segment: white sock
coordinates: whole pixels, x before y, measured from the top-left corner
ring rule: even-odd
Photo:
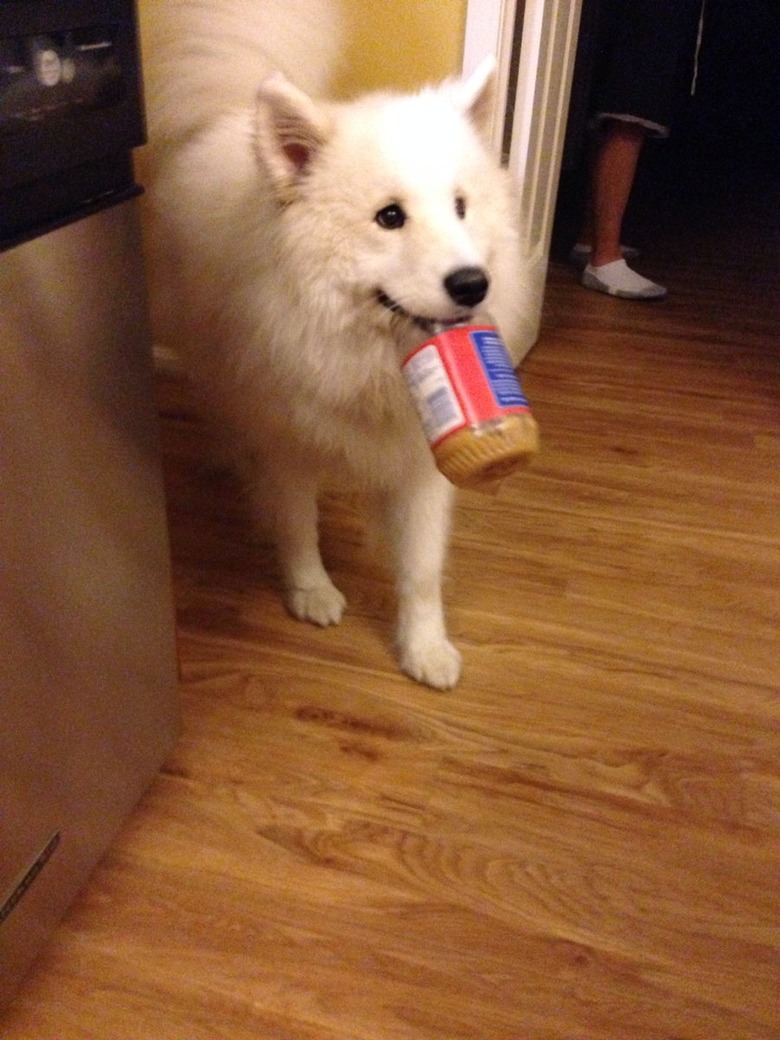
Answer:
[[[604,265],[597,266],[587,265],[586,272],[594,276],[611,291],[641,296],[665,291],[662,287],[638,274],[629,267],[625,260],[621,258]]]

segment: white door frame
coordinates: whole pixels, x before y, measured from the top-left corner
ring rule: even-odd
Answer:
[[[502,151],[510,78],[517,5],[516,0],[468,0],[467,7],[463,62],[463,75],[467,76],[474,72],[482,60],[489,55],[495,56],[498,64],[498,81],[496,95],[496,105],[493,116],[493,142],[497,155]]]
[[[536,341],[540,325],[551,238],[579,26],[581,0],[503,0],[468,0],[463,69],[467,75],[488,53],[496,56],[498,63],[498,86],[492,137],[496,154],[501,154],[504,143],[513,60],[518,63],[509,148],[508,165],[520,192],[521,228],[525,267],[523,278],[530,290],[529,340],[520,347],[517,363]],[[519,50],[514,46],[518,8],[522,11],[522,36]]]

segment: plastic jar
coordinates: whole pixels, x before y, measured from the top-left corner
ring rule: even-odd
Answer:
[[[477,320],[450,326],[437,325],[421,331],[418,344],[403,360],[402,371],[414,401],[438,468],[454,484],[462,487],[487,488],[526,463],[539,449],[538,429],[500,333],[489,315],[482,313]]]

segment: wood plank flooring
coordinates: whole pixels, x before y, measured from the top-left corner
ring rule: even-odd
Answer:
[[[160,393],[180,635],[184,731],[176,752],[37,964],[0,1028],[4,1040],[718,1040],[775,1040],[778,1036],[778,721],[780,580],[780,398],[777,206],[766,198],[717,224],[659,238],[658,269],[641,270],[670,284],[663,305],[628,304],[581,290],[570,270],[552,265],[542,338],[522,370],[543,436],[543,453],[531,470],[506,482],[496,497],[463,492],[456,516],[447,590],[451,629],[466,658],[463,682],[448,695],[421,688],[398,674],[389,649],[394,599],[389,575],[363,546],[359,503],[328,496],[324,505],[323,550],[351,608],[339,629],[317,631],[290,619],[279,603],[272,555],[252,540],[238,487],[203,468],[205,435],[181,380],[161,373]]]

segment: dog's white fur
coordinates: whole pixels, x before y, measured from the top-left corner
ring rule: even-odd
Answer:
[[[442,279],[461,267],[482,267],[491,278],[487,303],[509,341],[519,333],[525,307],[518,262],[517,204],[484,139],[491,105],[492,68],[484,67],[465,83],[449,82],[413,96],[378,94],[339,104],[316,101],[306,92],[324,92],[338,45],[338,12],[323,0],[166,0],[154,17],[147,89],[151,144],[157,167],[154,189],[155,312],[160,334],[183,344],[194,378],[252,466],[248,482],[258,521],[271,524],[277,543],[288,610],[321,626],[339,622],[346,602],[323,568],[318,547],[316,493],[325,474],[351,478],[382,505],[397,569],[399,612],[397,639],[401,667],[409,676],[438,688],[451,688],[460,677],[461,657],[446,635],[441,584],[453,491],[434,465],[399,369],[403,344],[414,325],[376,300],[380,290],[411,315],[451,321],[465,312],[446,292]],[[374,217],[389,204],[401,204],[408,218],[402,228],[383,229]]]

